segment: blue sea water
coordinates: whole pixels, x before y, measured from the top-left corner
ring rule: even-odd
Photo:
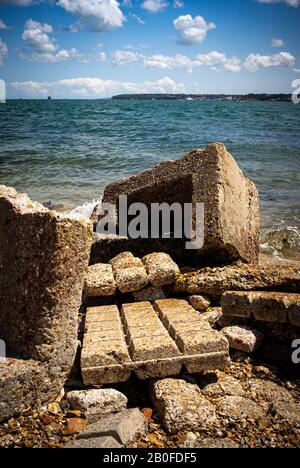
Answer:
[[[54,203],[70,204],[76,206],[99,199],[105,186],[113,180],[123,178],[156,165],[163,160],[174,159],[196,147],[203,147],[212,142],[222,141],[235,158],[246,175],[256,183],[260,191],[262,220],[262,242],[267,249],[292,255],[299,251],[300,237],[300,105],[277,102],[239,102],[116,100],[16,100],[0,106],[0,184],[11,185],[20,191],[27,192],[32,198],[42,202],[50,200]]]

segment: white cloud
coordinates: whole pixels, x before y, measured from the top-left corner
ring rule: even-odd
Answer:
[[[173,3],[173,8],[178,9],[183,8],[185,6],[183,1],[179,0],[174,0]]]
[[[185,93],[185,88],[183,84],[177,83],[168,77],[155,81],[146,81],[142,83],[126,82],[122,82],[110,80],[103,80],[100,78],[83,77],[79,78],[68,79],[51,82],[35,82],[31,81],[19,82],[13,82],[8,85],[17,96],[40,97],[51,95],[54,97],[72,97],[101,98],[110,97],[115,94],[124,93]]]
[[[184,70],[190,73],[193,71],[195,65],[193,61],[189,58],[187,56],[178,54],[174,57],[170,56],[166,56],[161,54],[156,54],[151,56],[144,59],[144,66],[147,68],[154,68],[163,70],[166,69],[172,69],[179,68]]]
[[[141,9],[142,8],[152,13],[157,13],[162,11],[166,9],[169,5],[167,1],[165,0],[144,0],[141,5]]]
[[[97,55],[97,61],[101,62],[105,62],[106,60],[106,53],[102,51],[103,52],[99,52]]]
[[[131,17],[136,20],[139,24],[144,25],[146,24],[144,20],[137,15],[135,14],[130,14]]]
[[[83,62],[87,60],[84,55],[79,53],[76,48],[68,49],[60,49],[54,38],[50,37],[50,35],[53,31],[52,26],[46,23],[40,23],[31,19],[29,19],[25,24],[24,33],[23,31],[22,38],[26,45],[26,50],[21,52],[21,57],[31,61],[45,63],[58,62],[65,61],[69,59],[75,59]]]
[[[190,15],[182,15],[177,18],[173,23],[176,30],[178,31],[180,38],[179,42],[186,45],[190,45],[200,43],[205,39],[208,31],[217,27],[214,23],[209,23],[201,16],[197,16],[194,18]]]
[[[284,3],[290,6],[294,7],[298,7],[300,4],[300,0],[256,0],[260,3],[274,4],[277,3]]]
[[[0,38],[0,66],[4,65],[3,64],[4,59],[6,56],[8,52],[7,46],[6,45],[4,41]]]
[[[125,20],[125,18],[120,8],[119,2],[116,0],[59,0],[57,4],[66,10],[66,11],[79,18],[79,26],[82,28],[87,28],[95,32],[100,32],[109,31],[122,26]]]
[[[285,44],[285,43],[282,39],[278,38],[273,38],[271,44],[272,47],[279,48],[283,47]]]
[[[33,3],[33,0],[0,0],[0,4],[12,5],[23,6],[28,6]]]
[[[282,67],[291,67],[295,62],[295,57],[289,53],[285,52],[281,52],[273,55],[264,55],[256,54],[252,53],[247,56],[244,66],[248,71],[256,72],[259,68]]]
[[[112,55],[113,60],[112,61],[113,64],[118,66],[123,65],[137,61],[139,58],[139,54],[135,52],[128,51],[122,50],[116,50]]]
[[[5,24],[3,20],[0,19],[0,31],[1,29],[4,30],[9,29],[7,25]]]

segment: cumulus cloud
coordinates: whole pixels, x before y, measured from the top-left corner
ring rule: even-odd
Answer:
[[[244,66],[248,71],[255,72],[260,68],[281,67],[290,67],[294,65],[295,61],[295,57],[287,52],[282,52],[272,55],[262,55],[253,53],[249,54],[245,61]]]
[[[119,66],[121,65],[125,65],[136,61],[140,58],[138,53],[124,50],[116,50],[112,55],[112,63]]]
[[[277,3],[284,3],[290,6],[294,7],[298,7],[300,4],[300,0],[256,0],[260,3],[274,4]]]
[[[6,45],[4,41],[0,38],[0,66],[3,66],[3,62],[8,52],[7,46]]]
[[[29,19],[25,24],[24,33],[23,31],[22,38],[25,43],[26,47],[25,51],[20,52],[22,57],[31,61],[45,63],[58,62],[65,61],[69,59],[76,59],[81,61],[85,61],[84,55],[79,53],[76,48],[68,49],[60,49],[54,38],[50,37],[50,35],[53,31],[52,26],[46,23],[42,23]]]
[[[100,78],[83,77],[68,79],[51,82],[35,82],[31,81],[19,82],[13,82],[8,85],[14,91],[15,95],[19,95],[31,97],[43,97],[51,94],[54,97],[61,98],[65,97],[102,98],[110,97],[115,94],[124,93],[134,94],[135,93],[185,93],[185,88],[183,84],[177,83],[168,77],[163,78],[155,81],[147,81],[140,83],[115,81],[111,80],[104,80]]]
[[[209,23],[201,16],[197,16],[194,18],[190,15],[182,15],[177,18],[173,23],[175,28],[178,32],[180,37],[179,41],[181,44],[190,45],[200,43],[205,39],[207,34],[209,30],[217,28],[214,23]]]
[[[121,11],[119,2],[116,0],[59,0],[58,5],[66,10],[66,11],[79,18],[78,28],[80,29],[86,28],[95,32],[103,32],[122,27],[125,20],[125,17]]]
[[[272,47],[279,48],[284,46],[285,44],[285,43],[282,39],[278,38],[273,38],[271,44]]]
[[[174,0],[173,3],[173,8],[178,9],[183,8],[185,6],[183,1],[179,0]]]
[[[144,66],[147,68],[154,68],[163,70],[166,69],[174,69],[179,68],[184,70],[190,73],[193,71],[195,64],[191,59],[184,55],[178,54],[175,56],[167,56],[160,54],[155,54],[151,56],[144,59]]]
[[[162,11],[166,9],[169,5],[167,1],[165,0],[144,0],[141,4],[141,8],[142,8],[152,13],[157,13]]]

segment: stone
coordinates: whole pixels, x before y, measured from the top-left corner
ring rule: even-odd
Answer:
[[[175,260],[196,261],[201,260],[219,262],[240,259],[249,262],[256,262],[258,258],[259,244],[259,201],[258,192],[254,184],[246,178],[231,155],[227,151],[224,145],[220,143],[214,143],[203,149],[197,149],[174,161],[167,161],[154,168],[125,180],[114,182],[107,186],[104,192],[103,203],[111,203],[116,207],[117,217],[119,208],[119,199],[120,195],[126,195],[128,206],[135,202],[144,203],[148,208],[153,203],[183,204],[191,203],[193,207],[193,221],[195,226],[196,217],[196,204],[203,203],[205,207],[205,237],[203,247],[195,250],[186,250],[185,245],[185,239],[163,239],[135,239],[136,252],[142,256],[154,251],[162,251],[172,255]]]
[[[128,268],[135,267],[142,267],[143,263],[141,259],[136,257],[130,252],[123,252],[111,259],[109,263],[110,263],[114,272]]]
[[[182,431],[183,432],[193,431],[198,429],[218,424],[214,406],[201,394],[201,391],[197,385],[188,383],[180,379],[163,379],[153,383],[151,387],[151,394],[153,402],[158,412],[161,422],[168,433],[175,434]]]
[[[258,379],[251,379],[249,382],[249,394],[255,401],[262,400],[269,403],[272,403],[279,399],[280,400],[284,400],[289,402],[293,402],[294,400],[292,396],[288,390],[271,381],[263,379],[264,380]]]
[[[217,400],[216,399],[217,410],[218,414],[222,416],[231,420],[240,421],[247,419],[256,420],[265,416],[265,412],[262,407],[255,402],[249,399],[239,396],[225,396]]]
[[[212,326],[214,326],[219,323],[219,321],[222,315],[222,312],[220,307],[211,307],[205,311],[201,313],[201,318],[206,321]]]
[[[188,298],[189,302],[194,309],[198,311],[206,311],[210,306],[210,300],[206,297],[199,295],[193,295]]]
[[[72,441],[67,444],[66,444],[64,448],[81,449],[97,449],[102,448],[100,449],[111,448],[121,448],[124,446],[118,442],[114,437],[110,436],[100,436],[98,437],[86,439],[79,439]]]
[[[146,272],[143,266],[141,267],[131,267],[118,270],[115,274],[115,279],[118,289],[123,293],[128,293],[140,290],[146,287],[148,283],[148,280]]]
[[[143,408],[141,411],[146,418],[148,422],[149,423],[153,421],[152,419],[153,413],[153,409],[151,408]]]
[[[12,188],[0,186],[0,294],[1,300],[0,337],[6,344],[9,356],[19,358],[9,362],[6,373],[5,366],[1,366],[0,378],[3,386],[8,392],[6,396],[1,393],[0,402],[3,402],[1,415],[15,415],[24,405],[46,403],[53,401],[64,385],[73,364],[77,347],[77,319],[80,306],[84,279],[87,270],[92,239],[91,222],[58,214],[29,199],[27,195],[18,193]],[[20,378],[25,390],[19,393],[20,398],[15,400],[14,407],[7,401],[7,395],[15,394],[13,385],[19,386]],[[31,377],[33,382],[26,382],[27,376]],[[9,406],[4,410],[4,403]]]
[[[90,423],[94,422],[100,419],[103,415],[111,413],[116,413],[126,408],[127,402],[126,396],[114,389],[93,389],[89,390],[81,390],[77,391],[75,390],[68,393],[67,398],[71,408],[80,410],[84,416],[86,420]]]
[[[194,272],[181,274],[177,280],[175,286],[176,292],[193,295],[198,294],[209,295],[218,297],[227,291],[242,291],[265,290],[293,292],[297,293],[300,289],[300,269],[298,265],[286,266],[277,265],[273,266],[267,265],[263,266],[257,265],[249,265],[238,262],[231,265],[215,268],[204,268]]]
[[[161,287],[149,286],[139,291],[135,292],[132,293],[135,302],[143,302],[147,301],[152,302],[159,300],[166,299],[166,295],[163,288]]]
[[[47,407],[48,412],[54,415],[56,415],[62,412],[60,406],[58,402],[52,402],[54,403],[49,403]]]
[[[246,353],[251,353],[258,349],[262,344],[264,339],[264,335],[260,331],[248,326],[237,325],[223,328],[221,332],[227,339],[229,343],[230,348],[245,352]]]
[[[127,409],[115,414],[110,414],[105,416],[97,422],[88,426],[78,437],[78,439],[85,440],[94,439],[100,437],[107,436],[113,437],[116,441],[122,445],[125,445],[131,442],[136,438],[145,434],[147,429],[147,421],[144,415],[140,412],[138,408],[134,408],[132,409]]]
[[[274,409],[276,416],[283,420],[286,420],[290,425],[300,427],[300,406],[299,402],[287,400],[286,398],[280,399],[278,397],[272,405]]]
[[[196,448],[211,449],[235,449],[239,448],[239,445],[235,442],[228,438],[221,439],[209,438],[205,438],[197,443]]]
[[[143,262],[145,266],[148,276],[149,281],[152,285],[157,287],[169,285],[174,283],[179,275],[180,271],[178,266],[167,253],[153,253],[143,257]]]
[[[239,381],[233,377],[224,373],[220,371],[216,371],[203,374],[199,378],[199,384],[203,395],[207,396],[211,398],[219,398],[226,395],[233,396],[244,396],[245,393],[243,388]]]
[[[115,294],[116,290],[116,285],[113,274],[112,266],[108,264],[97,264],[89,266],[87,274],[85,279],[84,288],[85,293],[90,297],[107,296],[111,296]]]
[[[295,325],[300,324],[300,294],[293,294],[274,292],[262,292],[258,291],[242,292],[230,292],[230,291],[223,294],[222,299],[222,311],[225,316],[234,316],[252,318],[258,321],[277,323],[280,324],[285,323],[289,320]]]
[[[87,423],[84,419],[80,418],[68,418],[66,421],[66,426],[64,430],[64,434],[67,435],[72,435],[77,434],[83,431],[85,428],[87,424]]]

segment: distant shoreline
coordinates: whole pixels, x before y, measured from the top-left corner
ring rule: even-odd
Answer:
[[[184,100],[188,101],[192,100],[213,101],[271,101],[286,102],[291,101],[292,95],[290,94],[249,94],[242,95],[230,94],[122,94],[111,97],[114,100],[180,100]]]

